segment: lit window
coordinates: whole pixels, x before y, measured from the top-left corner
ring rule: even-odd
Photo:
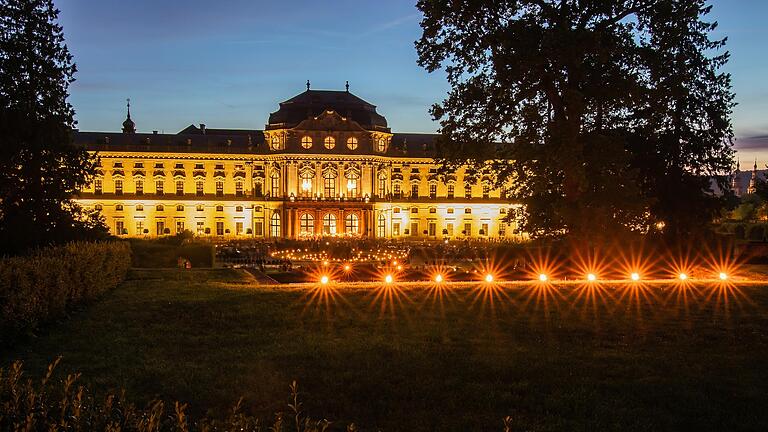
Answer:
[[[184,194],[184,182],[183,180],[180,180],[176,181],[176,195],[178,195],[180,196]]]
[[[101,204],[96,204],[94,207],[94,210],[99,211],[100,211],[104,208],[103,207]]]
[[[143,180],[137,179],[135,182],[135,191],[136,195],[143,195],[144,189],[144,184]]]
[[[157,205],[156,207],[156,211],[164,211],[164,206],[162,205]]]
[[[416,207],[412,207],[411,209],[411,213],[413,214],[417,214],[419,209]]]
[[[159,195],[163,195],[164,191],[164,181],[162,180],[156,180],[156,194]]]
[[[324,145],[326,149],[333,149],[335,146],[335,138],[330,136],[327,136],[324,140]]]
[[[272,216],[270,220],[270,235],[273,237],[280,237],[281,233],[281,228],[280,217],[279,215],[276,211]]]
[[[196,207],[196,211],[204,211],[204,205],[202,204],[198,204]]]
[[[383,137],[382,137],[377,140],[377,149],[379,152],[383,152],[386,151],[386,139]]]
[[[483,184],[482,195],[484,199],[488,199],[489,197],[490,189],[490,185],[486,184]]]
[[[465,208],[464,211],[465,214],[471,214],[471,208]]]
[[[465,198],[471,198],[472,194],[472,189],[471,185],[465,185]]]
[[[352,213],[345,216],[345,233],[347,234],[354,235],[358,233],[359,227],[359,219],[357,215]]]
[[[448,214],[452,214],[454,213],[454,209],[452,208],[448,208],[447,211]]]
[[[115,190],[115,194],[118,195],[122,195],[123,191],[123,181],[120,179],[116,179],[114,182]]]
[[[195,182],[196,186],[196,195],[199,196],[203,196],[204,194],[204,181],[200,180],[199,180]]]
[[[399,207],[395,207],[393,210],[393,213],[398,214],[400,213],[400,209]]]
[[[144,209],[142,204],[137,204],[135,208],[137,212],[138,211],[143,211]]]
[[[436,211],[437,209],[433,207],[429,209],[429,213],[433,214],[437,212]]]
[[[429,186],[429,194],[431,199],[435,199],[437,195],[437,184],[435,183],[431,183]]]
[[[223,212],[224,207],[221,205],[217,205],[215,209],[216,209],[217,212]]]
[[[447,198],[451,198],[450,199],[454,198],[455,187],[454,184],[449,184],[447,187]]]
[[[394,183],[393,186],[393,194],[395,198],[400,198],[401,196],[401,187],[400,183]]]
[[[419,185],[415,183],[411,185],[411,198],[418,198],[419,194]]]
[[[336,217],[333,213],[328,213],[323,216],[323,234],[328,235],[335,235],[337,231],[336,228]]]
[[[303,136],[301,140],[301,144],[303,148],[308,149],[312,147],[313,142],[311,137],[309,136]]]
[[[182,205],[177,205],[176,208],[177,211],[184,211],[184,206]]]
[[[103,186],[103,180],[99,178],[96,178],[94,182],[94,193],[97,194],[102,194]]]
[[[356,150],[358,147],[358,141],[356,137],[349,137],[347,140],[347,147],[351,150]]]
[[[276,135],[272,137],[271,144],[271,149],[274,150],[279,150],[280,148],[280,137]]]
[[[224,192],[223,193],[224,186],[224,182],[222,181],[216,181],[215,186],[216,184],[216,196],[223,196]]]
[[[243,207],[241,206],[236,206],[235,211],[238,212],[243,212]]]
[[[237,181],[235,184],[235,195],[238,196],[243,196],[243,182],[241,181]]]
[[[310,213],[306,213],[301,215],[300,220],[300,235],[305,236],[309,236],[314,235],[314,218]]]
[[[123,210],[123,206],[122,204],[119,204],[115,205],[115,210],[117,211],[121,211]]]
[[[386,219],[384,215],[385,214],[380,214],[378,218],[377,231],[377,237],[382,238],[386,237]]]

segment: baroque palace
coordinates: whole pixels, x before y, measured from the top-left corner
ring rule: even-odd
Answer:
[[[75,132],[75,142],[99,156],[99,167],[93,184],[80,192],[77,202],[82,206],[100,210],[113,234],[128,236],[158,236],[190,231],[197,235],[227,238],[286,239],[338,236],[396,239],[453,239],[476,238],[509,239],[522,236],[514,223],[505,223],[505,216],[516,207],[488,182],[464,181],[463,170],[441,179],[434,158],[434,134],[393,133],[374,106],[347,91],[311,90],[308,81],[306,91],[280,104],[278,111],[270,114],[265,130],[232,130],[190,126],[176,134],[138,133],[130,115],[130,103],[121,133]]]

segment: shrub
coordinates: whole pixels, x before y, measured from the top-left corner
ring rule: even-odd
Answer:
[[[62,246],[43,249],[27,256],[0,259],[0,343],[8,340],[22,332],[30,332],[43,323],[59,318],[79,305],[90,301],[113,288],[124,279],[131,262],[131,252],[129,243],[122,242],[77,242]]]
[[[6,370],[0,369],[0,430],[48,431],[59,430],[84,431],[150,431],[155,432],[188,431],[238,431],[261,432],[275,431],[292,432],[320,432],[328,430],[331,425],[330,421],[310,419],[305,413],[298,396],[298,385],[294,382],[290,387],[291,396],[285,413],[276,413],[272,421],[266,422],[242,412],[242,399],[237,402],[227,416],[222,419],[205,418],[195,421],[187,415],[187,405],[177,402],[170,404],[157,400],[150,402],[145,409],[141,409],[128,402],[124,392],[97,399],[89,388],[79,383],[80,374],[71,374],[61,380],[54,380],[53,375],[58,359],[48,369],[42,380],[24,378],[22,364],[16,361]],[[349,432],[358,431],[354,424],[348,424],[344,430]]]
[[[178,264],[178,257],[188,258],[194,268],[213,267],[215,252],[213,245],[206,242],[183,241],[177,236],[155,239],[130,239],[133,255],[133,266],[144,268],[175,268]]]
[[[749,228],[748,235],[748,239],[752,241],[763,241],[765,234],[765,229],[763,225],[754,225]]]

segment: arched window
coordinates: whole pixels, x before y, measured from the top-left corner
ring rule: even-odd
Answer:
[[[156,211],[164,211],[164,206],[162,205],[157,205],[156,207]]]
[[[104,208],[103,207],[101,204],[96,204],[94,207],[94,210],[99,211],[100,211]]]
[[[358,147],[358,141],[356,137],[349,137],[347,140],[347,147],[351,150],[356,150]]]
[[[386,218],[384,214],[380,214],[378,218],[377,229],[377,237],[381,238],[385,238],[386,236]]]
[[[270,222],[270,233],[271,237],[280,237],[281,233],[281,226],[279,213],[275,212],[271,217]]]
[[[274,150],[279,150],[281,146],[280,147],[281,142],[280,138],[278,135],[274,135],[272,138],[271,143],[271,149]]]
[[[313,141],[311,137],[309,136],[303,136],[301,140],[301,144],[303,148],[308,149],[312,147]]]
[[[300,220],[300,235],[305,236],[310,236],[314,235],[314,218],[310,213],[306,213],[301,215]]]
[[[243,212],[243,206],[236,206],[235,211],[238,212]]]
[[[327,136],[324,140],[324,145],[326,149],[333,149],[335,146],[335,138],[331,136]]]
[[[345,233],[351,235],[355,235],[359,233],[359,219],[357,214],[352,213],[345,216]]]
[[[386,140],[384,137],[380,137],[377,141],[377,149],[379,152],[383,152],[386,151]]]
[[[328,235],[335,235],[337,231],[336,221],[336,217],[333,213],[328,213],[323,216],[323,234]]]
[[[278,197],[280,194],[280,176],[278,172],[277,171],[273,171],[271,175],[271,192],[270,190],[271,197]]]

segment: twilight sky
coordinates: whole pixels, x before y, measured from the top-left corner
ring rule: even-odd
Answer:
[[[277,110],[278,103],[304,91],[307,78],[315,89],[343,89],[345,80],[350,80],[350,91],[376,105],[396,132],[433,132],[437,127],[427,112],[431,104],[442,99],[448,88],[442,72],[429,74],[417,65],[413,43],[420,35],[420,15],[413,0],[345,0],[325,2],[306,0],[263,1],[245,0],[99,0],[56,0],[66,39],[79,69],[70,94],[81,130],[117,131],[124,119],[125,99],[131,97],[133,118],[139,131],[157,130],[172,134],[191,124],[204,123],[213,128],[262,128],[270,112]],[[733,118],[741,161],[759,159],[762,166],[768,158],[768,27],[764,23],[768,10],[767,0],[711,0],[715,7],[710,17],[721,24],[716,36],[728,35],[732,57],[727,69],[732,75],[738,105]]]

